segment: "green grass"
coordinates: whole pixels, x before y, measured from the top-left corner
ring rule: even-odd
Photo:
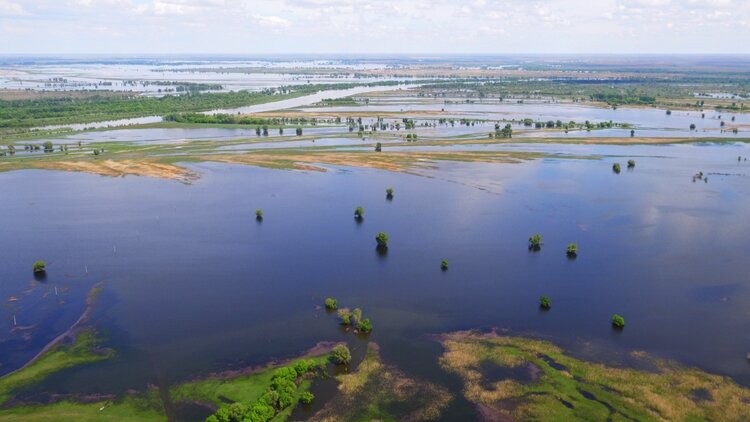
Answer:
[[[0,410],[0,421],[48,421],[53,422],[71,420],[88,422],[101,421],[163,421],[167,419],[163,411],[157,394],[153,393],[148,398],[140,398],[128,397],[119,401],[101,401],[90,403],[79,403],[68,401],[64,401],[48,405],[14,407]]]
[[[0,404],[8,400],[12,392],[18,389],[32,385],[54,373],[70,367],[96,362],[110,358],[113,354],[112,349],[99,349],[97,334],[93,329],[87,329],[77,335],[73,344],[67,345],[62,344],[54,347],[44,354],[38,359],[26,367],[11,373],[0,378]]]
[[[740,387],[728,378],[707,373],[698,369],[683,367],[668,361],[652,359],[636,353],[633,357],[656,369],[652,372],[583,361],[566,355],[563,350],[548,342],[518,337],[507,337],[461,332],[446,335],[443,344],[446,350],[440,360],[442,366],[448,371],[459,375],[464,380],[464,394],[468,400],[487,407],[499,415],[509,416],[519,420],[572,421],[609,420],[617,421],[628,420],[650,421],[669,420],[692,420],[697,421],[720,420],[750,420],[750,390]],[[522,381],[510,378],[485,380],[488,365],[507,368],[528,369],[530,374],[539,371],[532,381]],[[695,398],[698,390],[711,396],[708,401]]]

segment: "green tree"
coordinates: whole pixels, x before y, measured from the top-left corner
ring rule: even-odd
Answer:
[[[357,325],[358,330],[363,333],[368,333],[372,331],[373,327],[371,321],[367,318],[363,318]]]
[[[529,249],[535,250],[539,250],[541,247],[542,243],[542,239],[541,235],[537,233],[529,237]]]
[[[341,324],[344,325],[350,325],[352,321],[352,315],[351,311],[347,308],[340,308],[337,313],[339,317],[341,320]]]
[[[42,273],[46,271],[46,265],[44,261],[40,260],[39,260],[33,263],[33,272],[36,273]]]
[[[577,257],[578,247],[576,243],[569,243],[566,249],[566,254],[570,257]]]
[[[256,219],[259,221],[263,219],[263,213],[262,209],[257,209],[255,213],[256,215]]]
[[[392,199],[394,195],[394,189],[392,188],[387,188],[386,191],[386,195],[387,199]]]
[[[386,232],[379,232],[376,237],[376,240],[378,247],[382,248],[386,248],[388,245],[389,238]]]
[[[54,151],[54,146],[52,142],[51,141],[47,141],[43,143],[44,151],[45,152],[49,153]]]
[[[333,363],[341,365],[348,365],[351,360],[351,353],[349,349],[345,344],[339,344],[334,346],[332,350],[329,358]]]
[[[355,218],[360,219],[362,219],[363,218],[364,210],[362,206],[357,206],[354,212],[354,214]]]
[[[337,300],[333,298],[326,298],[324,303],[325,303],[326,310],[327,309],[332,310],[336,310],[337,308]]]
[[[441,262],[441,268],[444,272],[445,271],[448,269],[448,261],[444,259]]]
[[[375,151],[377,152],[381,152],[382,150],[382,145],[379,141],[378,143],[376,143],[375,147]]]
[[[549,297],[545,296],[541,296],[539,300],[540,306],[543,309],[550,309],[551,307],[551,301]]]
[[[623,317],[615,313],[612,317],[612,325],[617,328],[623,328],[625,325],[625,321]]]
[[[304,404],[308,405],[312,403],[314,399],[314,395],[308,391],[304,391],[300,396],[300,401]]]
[[[614,163],[612,167],[613,172],[619,174],[621,171],[621,167],[619,163]]]
[[[635,160],[631,159],[627,161],[627,167],[632,169],[633,168],[634,168],[636,164]]]

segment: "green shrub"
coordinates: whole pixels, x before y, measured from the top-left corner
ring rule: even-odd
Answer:
[[[360,332],[364,333],[368,333],[372,331],[373,327],[371,322],[368,318],[364,318],[357,324],[357,328]]]
[[[325,303],[326,310],[327,309],[332,310],[336,310],[337,308],[337,300],[333,298],[327,298],[324,303]]]
[[[376,142],[375,151],[377,152],[381,152],[382,150],[382,145],[379,141],[377,144]]]
[[[621,171],[621,167],[619,163],[614,163],[612,167],[613,172],[618,173],[618,175]]]
[[[36,273],[41,273],[46,271],[46,265],[44,261],[40,260],[39,260],[33,263],[33,272]]]
[[[529,237],[529,248],[535,250],[539,250],[541,247],[542,243],[542,239],[541,235],[537,233]]]
[[[571,257],[577,257],[578,247],[576,243],[569,243],[566,249],[566,254]]]
[[[387,233],[383,232],[379,232],[376,237],[376,240],[378,247],[383,248],[387,247],[389,239]]]
[[[302,393],[300,397],[300,401],[304,404],[310,404],[312,403],[314,399],[314,395],[308,391],[306,391]]]
[[[612,325],[616,328],[623,328],[625,325],[625,321],[623,317],[617,314],[614,314],[612,318]]]
[[[347,308],[342,308],[338,310],[338,315],[341,320],[341,324],[344,325],[350,325],[351,323],[352,314],[350,310]]]
[[[448,261],[446,260],[442,260],[441,263],[441,268],[444,272],[445,271],[448,269]]]
[[[540,306],[541,308],[546,309],[550,309],[551,307],[551,301],[549,297],[545,296],[541,296],[539,300]]]
[[[359,206],[355,208],[354,214],[355,218],[359,219],[363,218],[364,210],[362,206]]]
[[[256,215],[256,219],[258,220],[262,220],[263,218],[263,213],[262,209],[257,209],[255,213]]]
[[[330,355],[329,360],[336,364],[343,365],[347,365],[351,360],[351,353],[348,347],[343,344],[339,344],[334,347],[331,351]]]
[[[388,199],[392,199],[393,198],[394,190],[393,188],[387,188],[386,191],[386,195]]]

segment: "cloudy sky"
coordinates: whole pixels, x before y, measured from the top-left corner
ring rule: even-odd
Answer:
[[[0,54],[79,53],[137,54],[194,53],[266,54],[273,53],[570,53],[750,53],[750,0],[333,0],[0,0]]]

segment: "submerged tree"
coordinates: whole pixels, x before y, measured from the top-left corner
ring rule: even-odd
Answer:
[[[368,333],[372,331],[373,327],[371,322],[368,318],[364,318],[366,319],[362,319],[357,325],[357,329],[361,332],[364,333]]]
[[[351,353],[348,347],[342,343],[338,345],[334,346],[332,350],[329,358],[333,363],[341,365],[348,365],[351,359]]]
[[[51,141],[47,141],[43,143],[44,151],[45,152],[47,153],[55,151],[54,150],[54,146],[52,142]]]
[[[312,393],[308,391],[304,391],[300,396],[300,402],[306,405],[308,405],[312,403],[315,397]]]
[[[696,125],[694,124],[690,124],[690,130],[694,130],[696,129]]]
[[[39,260],[33,263],[33,272],[36,273],[42,273],[46,271],[46,265],[44,261],[40,260]]]
[[[576,243],[569,243],[566,249],[566,254],[570,257],[577,257],[578,247]]]
[[[336,310],[337,308],[337,300],[333,298],[326,298],[324,303],[325,303],[326,310],[327,309],[332,310]]]
[[[448,270],[448,261],[444,259],[441,262],[441,269],[444,271]]]
[[[379,141],[377,144],[376,142],[375,148],[374,148],[376,152],[381,152],[382,150],[382,145]]]
[[[387,199],[391,199],[393,198],[394,190],[393,188],[387,188],[386,191],[386,195]]]
[[[303,132],[303,129],[301,127],[297,127],[299,128],[296,128],[296,135],[298,136],[302,136]]]
[[[350,308],[342,308],[338,310],[338,316],[341,320],[341,324],[344,325],[350,325],[352,321],[351,322],[352,316],[352,312],[348,309]]]
[[[633,168],[634,168],[636,164],[635,160],[631,159],[627,161],[627,167],[632,169]]]
[[[623,328],[625,325],[625,321],[623,317],[615,313],[612,317],[612,325],[616,328]]]
[[[362,206],[357,206],[354,212],[355,219],[361,219],[363,218],[364,210]]]
[[[532,250],[536,251],[540,250],[542,242],[542,238],[540,234],[537,233],[529,237],[529,249]]]
[[[257,209],[255,213],[256,215],[256,220],[258,220],[259,221],[263,219],[263,213],[262,209]]]
[[[551,301],[549,297],[545,296],[541,296],[539,300],[539,303],[541,308],[546,310],[551,308]]]
[[[376,237],[377,246],[380,248],[387,248],[389,238],[386,232],[379,232]]]
[[[614,163],[612,167],[613,172],[619,174],[621,171],[621,167],[619,163]]]

